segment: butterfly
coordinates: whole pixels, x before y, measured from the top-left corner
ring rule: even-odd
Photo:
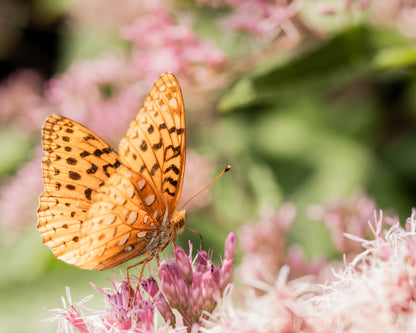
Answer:
[[[43,149],[46,155],[42,162],[44,190],[40,198],[38,213],[38,228],[46,245],[50,247],[55,256],[61,260],[84,269],[103,270],[111,268],[141,255],[144,259],[139,264],[148,262],[173,241],[178,233],[183,231],[185,223],[185,210],[177,210],[183,182],[185,162],[185,111],[180,86],[174,75],[166,72],[156,81],[136,117],[130,124],[126,134],[119,143],[118,153],[108,144],[89,129],[70,119],[56,114],[49,116],[43,126],[42,139]]]

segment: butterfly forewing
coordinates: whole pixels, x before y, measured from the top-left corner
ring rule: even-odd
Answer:
[[[38,228],[42,235],[44,243],[50,247],[57,258],[82,268],[99,270],[111,268],[141,254],[149,260],[165,247],[175,237],[176,227],[171,220],[176,210],[182,186],[185,160],[185,119],[183,102],[179,84],[172,74],[167,73],[161,76],[154,85],[135,119],[131,123],[126,135],[119,144],[120,155],[117,155],[109,145],[85,127],[67,118],[57,115],[52,115],[46,120],[43,130],[43,146],[46,156],[42,162],[45,190],[40,199]]]
[[[167,203],[169,214],[173,213],[177,206],[182,186],[185,158],[185,117],[183,101],[179,83],[172,74],[168,73],[161,76],[151,90],[137,116],[131,123],[126,135],[121,141],[119,146],[120,158],[123,164],[128,165],[131,169],[144,175],[147,179],[151,179],[156,187],[161,191]]]

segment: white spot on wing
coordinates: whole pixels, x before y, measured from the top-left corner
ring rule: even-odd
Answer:
[[[112,224],[116,220],[116,216],[114,215],[109,215],[107,216],[102,220],[103,224],[108,225]]]
[[[145,198],[145,202],[147,206],[151,206],[154,203],[155,199],[155,195],[151,194],[153,195],[150,195]]]
[[[144,186],[145,188],[146,183],[144,179],[140,179],[138,182],[138,186],[140,190],[143,190]]]
[[[129,238],[130,237],[130,233],[126,233],[128,234],[125,234],[119,242],[118,245],[121,246],[125,244]]]
[[[125,252],[129,252],[129,251],[133,250],[133,247],[134,246],[130,245],[126,247],[126,249],[125,247],[123,251]]]
[[[126,201],[123,197],[116,195],[115,194],[114,198],[116,202],[122,205],[124,205]]]
[[[134,197],[135,191],[133,187],[132,186],[128,186],[126,189],[126,191],[129,197],[132,198]]]
[[[143,231],[136,234],[137,238],[144,238],[147,234],[147,232],[145,231]]]
[[[138,212],[131,211],[130,214],[129,213],[127,220],[126,218],[127,223],[132,224],[136,221],[138,216]]]

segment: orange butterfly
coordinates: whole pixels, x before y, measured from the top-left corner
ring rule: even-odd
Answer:
[[[119,143],[119,155],[104,141],[88,129],[74,121],[59,115],[52,115],[46,121],[43,128],[43,149],[47,155],[42,162],[45,191],[40,198],[38,229],[42,235],[44,243],[50,247],[57,258],[84,269],[102,270],[111,268],[137,256],[145,257],[139,264],[148,262],[176,238],[176,234],[183,231],[185,222],[185,210],[176,211],[182,187],[185,162],[185,117],[183,99],[178,81],[173,74],[167,73],[161,76],[153,86],[137,116],[130,124],[127,134]]]

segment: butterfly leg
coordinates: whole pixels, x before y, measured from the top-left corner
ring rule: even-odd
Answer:
[[[144,271],[144,269],[146,265],[151,259],[147,258],[140,261],[139,262],[127,267],[127,280],[129,287],[130,285],[130,275],[129,273],[130,269],[142,264],[141,273],[140,271],[139,279],[139,283],[137,284],[135,293],[133,301],[133,304],[137,296],[137,292],[138,292],[141,281]],[[130,299],[132,295],[129,295],[129,299]],[[130,288],[129,290],[131,290]]]

